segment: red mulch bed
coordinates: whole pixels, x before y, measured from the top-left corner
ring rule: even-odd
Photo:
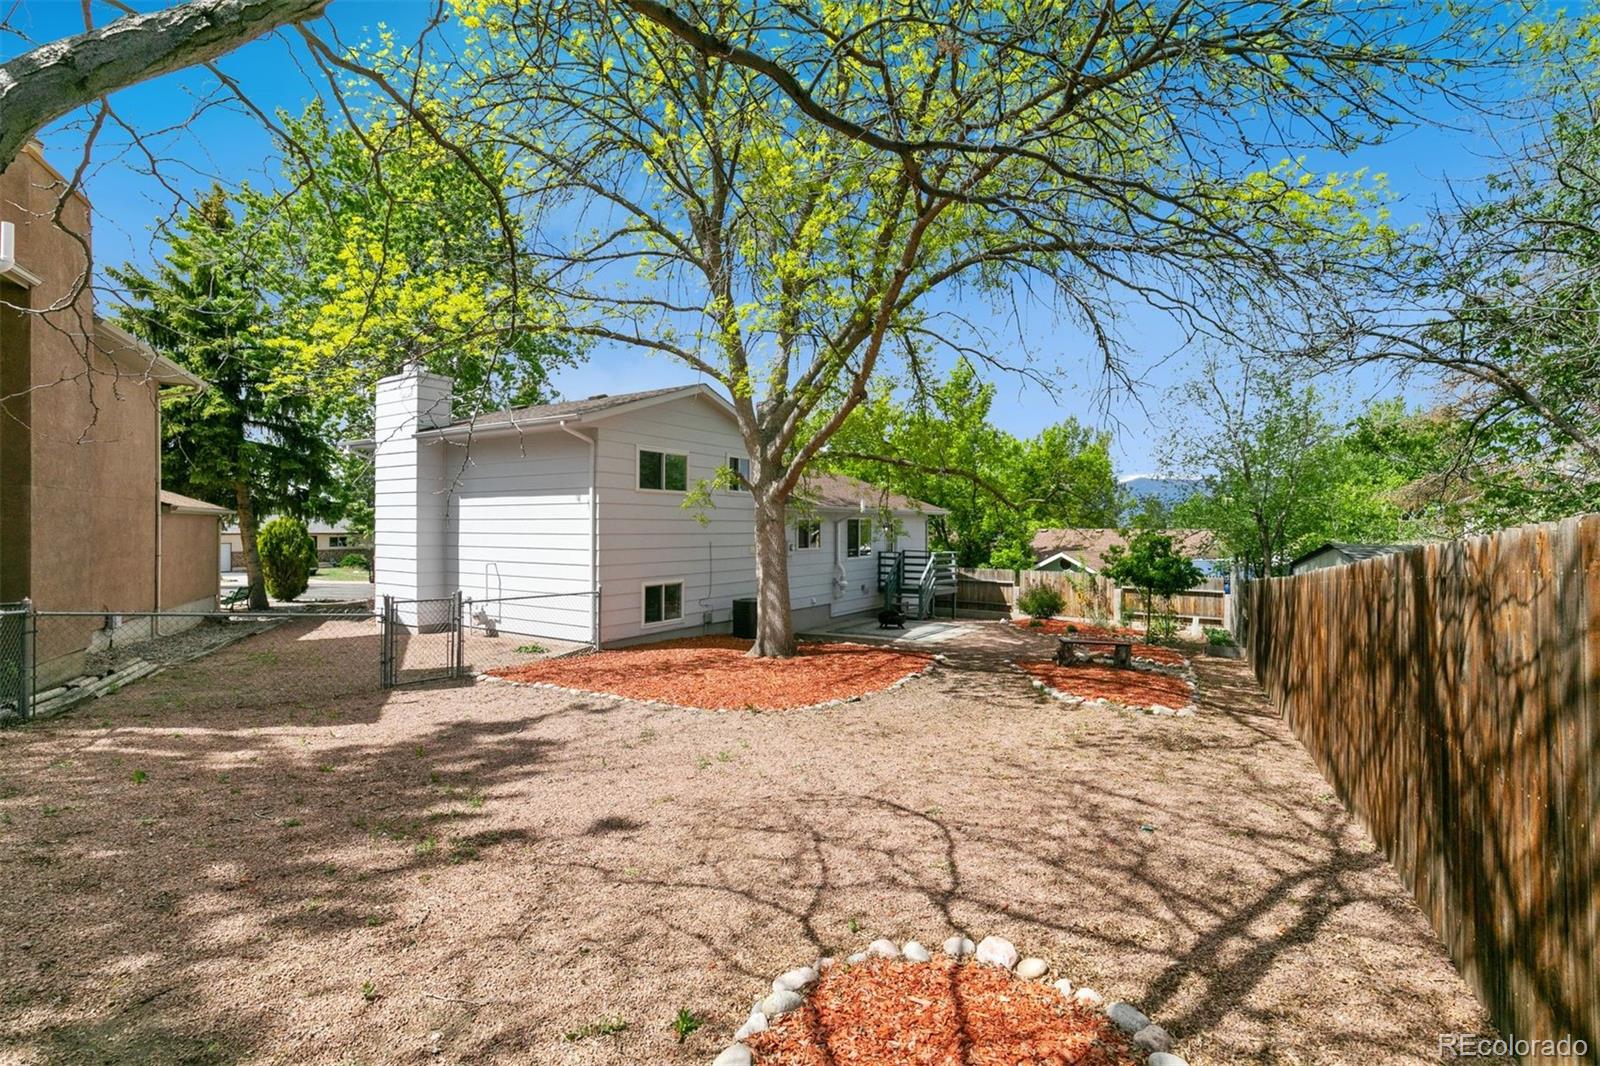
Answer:
[[[836,966],[825,972],[804,1006],[747,1041],[759,1066],[1134,1066],[1142,1060],[1104,1014],[1071,1003],[1051,986],[1026,982],[997,967],[938,959],[927,963],[874,960],[855,966]]]
[[[1044,619],[1039,626],[1034,626],[1031,619],[1014,619],[1014,624],[1029,631],[1055,635],[1067,633],[1069,625],[1074,630],[1073,635],[1085,639],[1119,638],[1136,641],[1131,650],[1133,657],[1165,665],[1184,665],[1187,661],[1182,652],[1173,648],[1145,643],[1145,633],[1126,627],[1096,625],[1057,618]]]
[[[520,682],[541,682],[587,691],[706,709],[788,709],[874,693],[928,667],[929,655],[844,643],[802,643],[797,656],[790,659],[752,659],[745,655],[753,642],[724,635],[671,640],[570,658],[541,661],[489,671],[492,675]]]
[[[1066,666],[1043,660],[1017,663],[1022,670],[1051,688],[1072,695],[1090,699],[1110,701],[1130,706],[1162,706],[1177,709],[1194,702],[1193,690],[1187,681],[1169,674],[1089,663]]]

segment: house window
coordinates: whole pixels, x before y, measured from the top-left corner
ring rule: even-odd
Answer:
[[[338,535],[331,535],[328,540],[328,548],[345,548],[349,546],[349,540],[348,536]]]
[[[796,551],[817,550],[821,548],[821,533],[822,527],[820,521],[798,521],[795,526],[795,547]]]
[[[747,458],[736,456],[728,456],[727,467],[734,475],[731,479],[731,488],[735,490],[747,489],[750,475],[750,462]]]
[[[851,518],[847,520],[846,539],[846,555],[850,558],[871,555],[872,523],[870,519]]]
[[[647,625],[657,624],[682,618],[683,606],[683,582],[678,582],[649,585],[644,586],[643,622]]]
[[[687,490],[688,456],[684,454],[642,449],[638,453],[638,485],[639,489],[682,492]]]

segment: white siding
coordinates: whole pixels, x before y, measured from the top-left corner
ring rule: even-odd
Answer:
[[[414,438],[412,428],[436,423],[440,409],[448,412],[448,382],[425,375],[407,375],[380,383],[377,417],[377,557],[379,592],[409,598],[449,594],[458,588],[506,632],[577,641],[593,639],[595,604],[587,594],[597,581],[603,592],[599,608],[599,636],[604,643],[728,624],[734,599],[755,596],[752,501],[745,491],[714,490],[712,507],[685,508],[686,492],[640,490],[636,485],[639,448],[687,454],[689,489],[716,476],[730,456],[745,455],[735,424],[712,401],[696,396],[661,402],[604,419],[581,430],[596,446],[553,428],[519,434],[479,435],[470,442]],[[887,547],[878,513],[874,512],[874,554],[852,559],[844,557],[844,521],[858,511],[823,512],[820,550],[789,553],[791,599],[795,610],[826,607],[833,616],[871,610],[881,602],[876,580],[879,552]],[[675,581],[684,583],[682,618],[647,626],[643,621],[643,587]],[[899,547],[926,548],[926,519],[903,515]],[[596,539],[591,524],[591,460],[599,527]]]
[[[582,642],[592,639],[590,550],[590,450],[587,444],[558,429],[520,435],[479,436],[451,462],[453,481],[446,490],[445,548],[447,581],[472,600],[471,615],[484,610],[503,632]]]
[[[637,489],[637,452],[640,447],[688,454],[689,485],[714,477],[730,456],[744,456],[744,448],[734,423],[707,400],[693,397],[650,406],[603,422],[599,431],[600,569],[603,592],[601,635],[606,642],[647,634],[671,636],[673,630],[702,626],[707,612],[718,625],[730,620],[732,599],[754,596],[753,505],[747,492],[715,490],[715,506],[696,512],[683,507],[684,494]],[[643,585],[682,579],[684,583],[683,619],[646,627],[643,623]]]

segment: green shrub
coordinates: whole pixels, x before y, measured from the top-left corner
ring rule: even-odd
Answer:
[[[269,595],[278,600],[292,600],[306,590],[310,574],[314,571],[316,556],[315,543],[303,521],[281,516],[269,522],[257,532],[257,546],[263,576]]]
[[[1215,646],[1231,646],[1235,643],[1232,635],[1227,629],[1205,626],[1203,632],[1208,644]]]
[[[368,565],[368,560],[363,555],[356,553],[350,553],[343,556],[338,564],[342,567],[352,569],[366,569]]]
[[[1060,591],[1052,584],[1036,584],[1020,594],[1017,601],[1018,608],[1024,613],[1035,619],[1051,618],[1064,608],[1064,600]]]

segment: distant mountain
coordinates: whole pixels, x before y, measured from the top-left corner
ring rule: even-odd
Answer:
[[[1151,475],[1135,474],[1119,478],[1119,485],[1128,494],[1129,504],[1123,514],[1123,521],[1129,520],[1145,500],[1153,498],[1167,507],[1172,507],[1203,491],[1205,483],[1200,478],[1168,478]]]

